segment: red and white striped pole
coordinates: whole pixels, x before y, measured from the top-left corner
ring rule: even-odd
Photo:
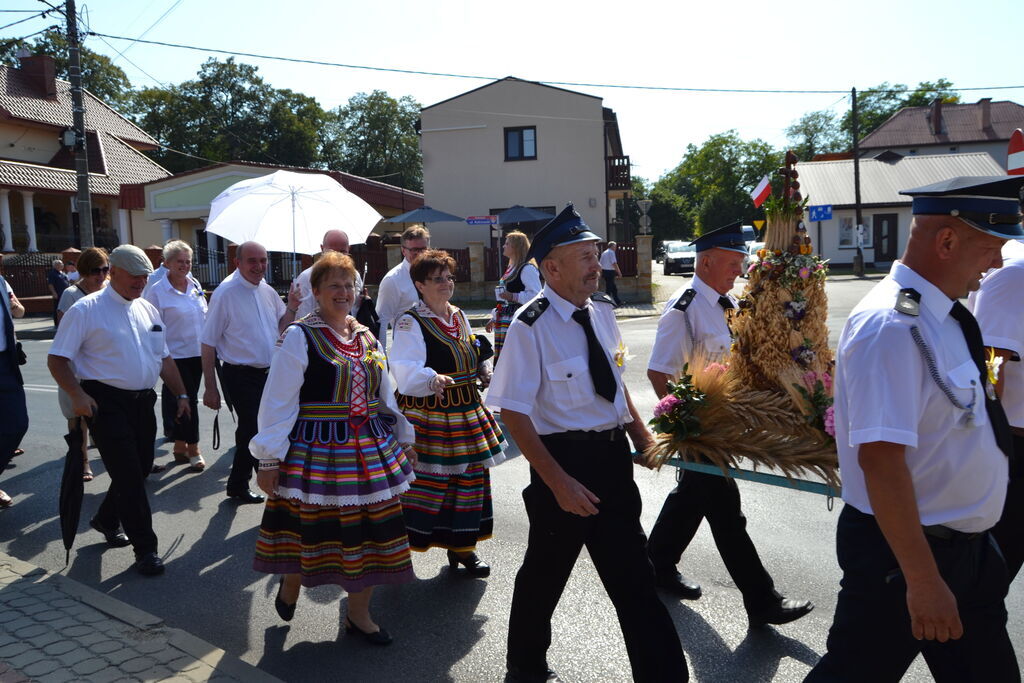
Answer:
[[[1008,147],[1008,162],[1007,167],[1009,175],[1024,175],[1024,132],[1018,128],[1012,133]]]

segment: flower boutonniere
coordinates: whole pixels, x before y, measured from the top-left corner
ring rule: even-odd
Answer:
[[[476,334],[470,334],[469,337],[469,342],[475,347],[479,349],[481,344],[481,343]]]
[[[364,362],[375,364],[382,370],[385,370],[386,358],[385,354],[375,349],[368,350]]]
[[[990,347],[986,350],[988,355],[986,362],[987,375],[990,385],[994,386],[998,384],[999,374],[1004,358],[996,355],[994,348]]]
[[[623,367],[626,361],[633,357],[628,354],[628,349],[621,340],[620,343],[614,355],[614,361],[617,367]]]

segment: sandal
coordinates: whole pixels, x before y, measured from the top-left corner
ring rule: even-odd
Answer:
[[[188,463],[190,460],[190,458],[186,452],[173,452],[172,454],[175,463]]]
[[[91,482],[94,478],[94,473],[89,469],[84,469],[82,478],[83,482]]]
[[[167,469],[164,465],[156,464],[154,463],[151,469],[151,473],[158,473],[163,472]]]
[[[24,450],[20,448],[14,449],[13,456],[16,457],[24,454]]]
[[[0,490],[0,509],[5,509],[10,507],[13,503],[13,499],[4,491]]]
[[[204,470],[206,466],[206,464],[201,454],[198,453],[187,458],[190,465],[189,470],[195,472],[200,472]]]

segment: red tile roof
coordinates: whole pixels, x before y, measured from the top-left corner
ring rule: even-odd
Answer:
[[[1008,141],[1014,129],[1024,127],[1024,106],[1010,101],[989,102],[991,122],[990,128],[982,128],[982,110],[985,103],[955,104],[944,103],[941,107],[942,130],[938,135],[933,132],[931,124],[932,106],[908,107],[901,109],[860,142],[860,149],[871,149],[994,141]]]
[[[55,83],[57,94],[55,98],[41,97],[38,87],[32,80],[34,76],[21,69],[0,65],[0,113],[10,118],[52,126],[60,129],[72,127],[72,108],[69,82],[57,79]],[[159,142],[122,116],[88,91],[84,91],[84,101],[87,129],[111,133],[142,149],[159,148]]]

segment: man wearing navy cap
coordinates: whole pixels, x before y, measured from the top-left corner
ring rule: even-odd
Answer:
[[[547,283],[541,293],[518,311],[509,328],[500,362],[492,379],[486,403],[501,412],[504,423],[530,463],[531,484],[522,492],[530,523],[528,549],[516,579],[509,623],[506,681],[558,681],[545,656],[551,642],[551,618],[582,547],[586,546],[617,613],[635,681],[688,681],[686,663],[672,619],[656,594],[653,574],[645,552],[646,538],[640,524],[641,498],[632,477],[633,464],[626,431],[641,452],[653,439],[632,403],[621,376],[625,356],[610,297],[597,291],[600,269],[595,242],[599,241],[570,205],[536,234],[529,256],[538,262]]]
[[[1022,237],[1019,195],[1024,177],[958,178],[903,193],[912,196],[913,223],[904,256],[849,315],[836,352],[835,425],[845,504],[837,525],[837,556],[844,574],[825,655],[808,677],[808,681],[898,681],[919,652],[937,681],[1020,681],[1020,673],[1006,626],[1007,567],[989,531],[1000,518],[1006,494],[1013,435],[990,380],[978,322],[958,300],[977,288],[984,271],[1002,266],[1000,250],[1006,239]]]
[[[776,591],[771,577],[765,569],[747,532],[738,487],[732,478],[678,469],[679,484],[668,496],[650,536],[648,552],[660,588],[686,599],[700,599],[701,587],[680,574],[675,566],[706,517],[721,556],[743,598],[749,621],[753,626],[788,623],[806,615],[814,607],[810,602],[785,599]],[[667,393],[667,382],[681,373],[685,365],[698,359],[702,362],[716,361],[729,352],[732,341],[726,318],[727,311],[736,307],[737,302],[729,293],[742,269],[742,263],[747,253],[741,222],[737,221],[700,236],[693,243],[697,252],[694,276],[690,284],[679,289],[666,305],[660,320],[648,368],[648,377],[659,399]]]

